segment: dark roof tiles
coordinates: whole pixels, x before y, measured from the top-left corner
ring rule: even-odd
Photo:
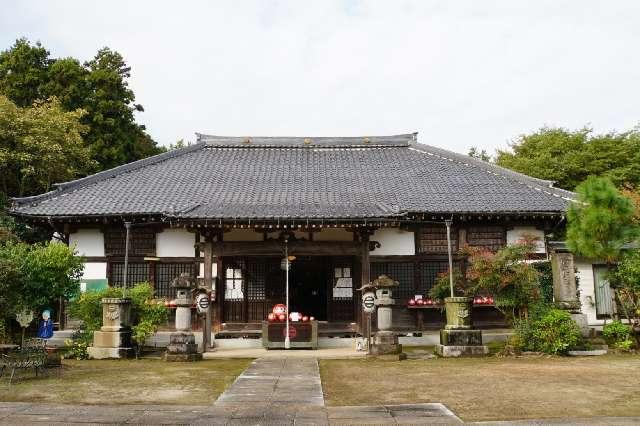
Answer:
[[[13,211],[16,215],[59,216],[158,214],[188,218],[224,219],[235,218],[348,218],[393,217],[407,212],[428,213],[514,213],[535,212],[562,213],[573,193],[553,188],[550,182],[525,176],[472,158],[415,142],[415,134],[388,137],[336,138],[255,138],[233,138],[199,135],[199,144],[126,165],[59,186],[57,190],[38,196],[15,200]]]

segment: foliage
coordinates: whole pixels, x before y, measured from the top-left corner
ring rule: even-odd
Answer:
[[[75,296],[79,290],[79,282],[82,272],[82,258],[74,256],[73,251],[65,245],[57,243],[51,243],[30,245],[19,242],[8,242],[0,246],[0,311],[4,317],[8,317],[23,309],[38,310],[61,297],[69,299]]]
[[[541,298],[544,303],[553,303],[553,282],[552,265],[550,261],[542,261],[540,262],[536,262],[532,264],[533,268],[538,272],[538,285],[540,293]]]
[[[89,358],[88,349],[92,344],[93,340],[93,332],[88,332],[84,330],[80,330],[75,332],[71,339],[65,340],[64,357],[68,359],[74,359],[83,360]]]
[[[101,49],[93,59],[82,64],[75,58],[51,58],[49,52],[39,43],[32,45],[25,39],[20,39],[7,50],[0,53],[0,95],[4,95],[20,108],[30,109],[34,103],[42,103],[53,97],[58,99],[57,107],[66,112],[76,114],[79,109],[86,112],[78,117],[81,123],[87,127],[84,133],[84,148],[90,148],[91,158],[97,163],[87,162],[86,168],[77,171],[82,174],[109,168],[162,152],[163,148],[158,147],[145,131],[144,127],[136,123],[134,113],[144,111],[141,105],[135,103],[135,95],[128,85],[130,69],[120,54],[107,48]],[[4,143],[2,134],[14,132],[10,119],[12,111],[6,108],[0,112],[0,146]],[[10,186],[4,191],[11,196],[39,193],[41,189],[24,188],[21,192]],[[47,144],[41,133],[30,134],[34,144]],[[28,171],[37,174],[47,173],[49,168],[40,169],[41,164],[36,164],[36,168]],[[65,165],[69,163],[56,161],[48,164]],[[71,168],[77,165],[71,161]],[[59,167],[51,167],[52,171]],[[5,115],[9,118],[2,120]]]
[[[614,321],[603,326],[603,336],[607,344],[611,345],[617,349],[628,350],[633,346],[632,335],[632,330],[630,326],[624,324],[620,321]]]
[[[522,350],[527,350],[538,351],[550,354],[565,354],[570,350],[578,346],[582,340],[579,328],[568,312],[557,309],[547,309],[542,310],[540,315],[533,316],[528,319],[518,321],[514,330]]]
[[[551,128],[545,127],[531,134],[519,136],[511,145],[509,150],[498,150],[496,160],[498,165],[535,177],[555,181],[558,187],[571,190],[590,176],[608,177],[618,188],[626,187],[640,188],[640,131],[636,129],[621,133],[593,134],[593,129],[585,128],[573,131],[562,128]]]
[[[634,208],[631,201],[620,194],[612,183],[607,178],[590,177],[577,187],[577,201],[572,203],[568,211],[567,244],[573,253],[587,257],[604,259],[611,264],[620,256],[623,245],[632,241],[638,236],[638,227],[634,222]]]
[[[488,294],[493,296],[495,305],[508,319],[513,320],[518,313],[526,315],[528,306],[538,300],[540,296],[538,281],[539,274],[532,264],[524,261],[530,257],[533,245],[532,241],[509,245],[493,253],[484,249],[468,248],[469,264],[466,271],[466,278],[476,294]]]
[[[530,258],[534,243],[534,239],[527,239],[516,244],[506,246],[494,253],[484,248],[466,247],[460,252],[467,257],[468,263],[464,274],[458,270],[454,271],[454,296],[491,295],[494,299],[494,304],[510,321],[514,320],[517,314],[527,315],[527,310],[530,305],[537,302],[540,298],[539,279],[540,274],[532,264],[524,261]],[[430,296],[440,300],[450,296],[449,271],[439,275],[434,286],[430,291]]]
[[[63,110],[58,100],[54,98],[44,102],[38,102],[30,107],[20,108],[4,96],[0,95],[0,191],[11,196],[22,196],[49,191],[56,182],[72,180],[91,171],[96,164],[91,160],[90,151],[84,145],[82,136],[86,131],[86,127],[80,121],[84,113],[81,109],[70,112]]]
[[[610,283],[614,290],[618,300],[620,309],[623,313],[625,317],[631,321],[633,334],[639,347],[640,345],[640,249],[635,249],[625,253],[617,267],[611,274],[610,278]]]
[[[476,147],[471,147],[468,152],[468,156],[487,162],[491,162],[491,158],[485,149],[480,150]]]
[[[128,297],[132,299],[132,336],[137,345],[136,349],[138,354],[148,337],[157,331],[158,326],[167,321],[168,311],[164,304],[154,298],[153,287],[148,283],[139,283],[130,288],[125,289],[124,294],[122,288],[110,287],[97,291],[88,291],[80,295],[70,306],[70,314],[83,322],[86,336],[93,336],[93,332],[99,329],[102,324],[102,307],[101,302],[102,298],[117,297]]]
[[[23,107],[30,106],[36,99],[43,99],[42,86],[42,82],[46,80],[48,67],[51,63],[49,56],[49,51],[44,48],[39,42],[32,46],[26,39],[23,38],[16,41],[10,50],[0,53],[0,93],[4,94],[15,102],[18,106]]]
[[[435,300],[443,301],[446,298],[451,296],[450,276],[448,271],[438,275],[435,284],[430,290],[429,295]],[[469,287],[463,274],[457,268],[453,274],[454,296],[473,296],[473,289]]]
[[[166,322],[168,318],[168,311],[164,304],[153,298],[154,294],[153,287],[148,283],[140,283],[129,290],[129,297],[131,297],[134,308],[133,315],[136,323],[132,328],[132,338],[137,343],[136,350],[138,356],[141,348],[145,345],[146,340],[156,332],[159,325]]]

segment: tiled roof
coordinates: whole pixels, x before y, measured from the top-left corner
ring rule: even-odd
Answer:
[[[573,193],[551,187],[551,182],[525,176],[466,156],[416,142],[415,133],[385,137],[329,138],[226,137],[198,135],[198,144],[125,165],[71,182],[58,185],[56,190],[42,195],[14,200],[13,214],[27,216],[98,216],[148,214],[203,219],[347,218],[393,217],[411,213],[563,213]]]

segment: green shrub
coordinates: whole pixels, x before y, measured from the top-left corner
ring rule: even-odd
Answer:
[[[133,287],[125,290],[124,296],[132,299],[132,337],[136,344],[136,354],[138,355],[147,338],[157,331],[158,326],[168,320],[168,310],[161,301],[154,299],[154,289],[149,283],[138,283]],[[102,310],[101,299],[107,297],[123,297],[122,288],[110,287],[99,291],[89,291],[82,294],[71,304],[70,311],[71,315],[83,321],[83,339],[88,341],[87,346],[91,345],[94,331],[98,330],[102,324]],[[77,346],[77,351],[81,352],[84,343],[75,344],[75,338],[72,344]]]
[[[73,334],[72,339],[67,339],[65,342],[65,348],[63,352],[63,356],[68,359],[76,359],[81,360],[88,359],[88,347],[92,345],[93,339],[93,332],[86,332],[81,330]]]
[[[614,321],[603,326],[603,337],[608,344],[618,349],[627,350],[631,349],[633,346],[631,327],[622,323],[621,321]]]
[[[530,327],[529,342],[526,344],[538,351],[550,354],[565,354],[571,349],[579,345],[582,339],[579,327],[567,311],[556,309],[551,309],[539,319],[531,322]]]

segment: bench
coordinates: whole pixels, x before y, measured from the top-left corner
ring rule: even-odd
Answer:
[[[23,345],[19,350],[0,355],[0,378],[3,375],[5,370],[11,370],[11,375],[9,381],[11,386],[16,370],[21,369],[27,370],[33,367],[37,378],[39,369],[44,369],[47,363],[47,353],[45,348],[46,340],[35,338],[25,340]]]

